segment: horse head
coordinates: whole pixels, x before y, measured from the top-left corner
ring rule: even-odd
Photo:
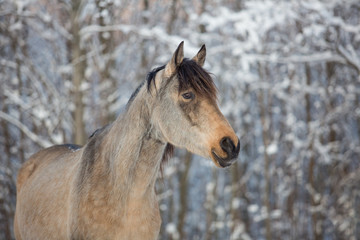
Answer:
[[[184,148],[203,157],[212,159],[216,166],[221,167],[228,167],[238,156],[240,148],[240,142],[233,129],[228,122],[219,109],[217,102],[217,90],[212,79],[210,74],[203,67],[206,56],[206,48],[204,44],[197,54],[191,59],[184,58],[183,41],[175,51],[170,61],[165,65],[150,73],[148,79],[148,90],[153,97],[153,107],[151,121],[161,139],[165,142],[169,143],[177,147]]]

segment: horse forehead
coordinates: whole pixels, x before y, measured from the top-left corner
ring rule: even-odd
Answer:
[[[201,108],[203,108],[203,109],[211,114],[213,114],[222,115],[222,114],[216,101],[216,100],[210,97],[201,97],[202,100],[200,101],[201,103]]]

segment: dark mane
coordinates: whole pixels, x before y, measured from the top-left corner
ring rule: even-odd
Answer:
[[[174,148],[175,148],[172,144],[168,143],[167,144],[164,151],[161,162],[160,169],[161,175],[163,175],[163,172],[164,166],[173,155],[174,153]]]
[[[80,174],[78,180],[78,191],[80,192],[82,189],[83,184],[86,180],[86,177],[91,174],[94,168],[96,161],[99,157],[98,151],[99,151],[102,142],[105,135],[109,132],[111,124],[107,124],[93,132],[88,139],[88,141],[84,147],[84,150],[81,159],[80,170]]]
[[[179,83],[179,92],[189,88],[190,87],[194,89],[196,93],[200,94],[202,96],[208,97],[212,99],[217,99],[217,89],[209,73],[194,61],[189,59],[185,58],[176,71],[175,76],[177,76]],[[165,68],[165,64],[163,66],[156,68],[150,72],[147,76],[147,88],[149,92],[152,81],[155,85],[155,80],[156,73]]]
[[[158,67],[154,69],[150,72],[148,74],[146,78],[147,86],[147,88],[149,91],[151,82],[155,82],[154,83],[156,82],[151,80],[155,79],[155,77],[157,73],[158,72],[163,69],[164,69],[166,65],[165,65]],[[144,84],[146,82],[142,82],[136,89],[132,94],[129,100],[128,99],[127,108],[128,108],[133,101],[137,95],[139,91]]]
[[[178,68],[177,72],[177,76],[179,80],[179,92],[184,90],[190,87],[194,89],[196,93],[209,98],[216,99],[217,97],[217,89],[209,73],[194,61],[189,59],[184,59],[180,66]]]
[[[136,89],[132,94],[129,99],[126,105],[126,108],[128,108],[135,98],[140,90],[140,89],[144,84],[144,82],[142,82]]]
[[[165,65],[158,67],[149,72],[146,78],[147,84],[147,88],[149,92],[151,83],[152,81],[155,85],[155,77],[157,73],[158,72],[164,69],[165,69]]]

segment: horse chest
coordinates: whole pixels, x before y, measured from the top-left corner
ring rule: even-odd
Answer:
[[[80,218],[78,219],[72,239],[151,239],[157,239],[159,233],[161,222],[157,201],[150,204],[147,201],[143,202],[133,202],[122,206],[110,204],[106,204],[99,200],[96,205],[88,206],[79,213]]]

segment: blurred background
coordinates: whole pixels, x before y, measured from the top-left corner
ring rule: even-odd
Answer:
[[[220,107],[241,139],[240,157],[236,164],[224,170],[215,168],[212,162],[178,149],[175,156],[166,166],[157,184],[157,189],[163,222],[159,239],[265,239],[347,239],[351,240],[360,239],[360,14],[360,2],[356,0],[297,1],[293,0],[159,0],[86,0],[0,0],[0,239],[13,239],[12,226],[16,195],[15,181],[19,167],[29,156],[40,149],[54,144],[71,143],[84,144],[94,130],[114,120],[122,111],[131,94],[144,79],[151,69],[167,62],[180,42],[185,40],[185,56],[192,57],[204,42],[208,48],[205,68],[212,73],[219,92]]]

